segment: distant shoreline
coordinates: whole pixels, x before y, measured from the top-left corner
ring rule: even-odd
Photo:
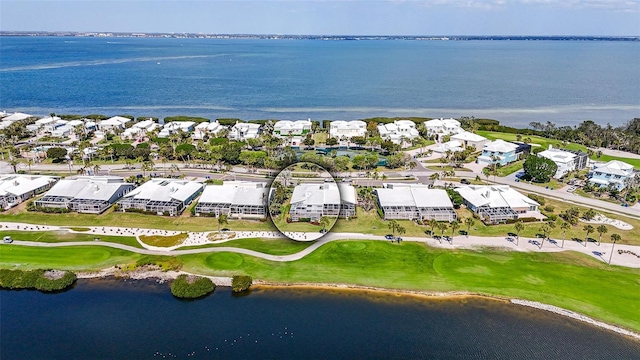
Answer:
[[[343,41],[376,40],[402,40],[425,41],[640,41],[640,36],[602,36],[540,35],[351,35],[347,34],[339,35],[325,35],[317,34],[313,35],[279,34],[227,34],[175,33],[135,32],[103,32],[99,31],[89,32],[59,31],[55,32],[41,31],[6,31],[0,31],[0,36],[52,37],[87,37],[118,38],[170,38],[219,39],[253,39],[276,40],[326,40]]]

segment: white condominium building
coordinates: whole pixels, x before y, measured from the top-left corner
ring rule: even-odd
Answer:
[[[397,120],[392,123],[382,124],[382,123],[377,126],[379,132],[382,139],[391,141],[396,144],[407,145],[410,140],[415,138],[419,136],[419,133],[414,122],[409,120]]]
[[[340,139],[344,137],[347,138],[351,138],[355,136],[364,137],[366,133],[366,129],[367,125],[364,121],[357,120],[349,121],[343,121],[340,120],[336,121],[332,121],[330,124],[329,136],[332,138]]]

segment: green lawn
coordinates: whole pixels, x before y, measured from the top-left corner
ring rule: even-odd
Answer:
[[[274,255],[286,255],[298,253],[313,244],[315,242],[303,242],[286,239],[260,238],[247,238],[245,239],[232,240],[224,243],[203,245],[179,247],[180,250],[191,249],[217,247],[233,247],[253,250],[262,253]]]
[[[327,244],[301,260],[285,263],[276,263],[234,253],[207,253],[178,256],[184,270],[200,274],[226,276],[237,274],[246,274],[262,280],[287,283],[303,282],[322,283],[341,283],[388,288],[433,291],[468,291],[490,295],[523,298],[559,306],[640,332],[640,270],[606,265],[585,255],[573,253],[528,253],[501,251],[490,249],[479,251],[436,249],[417,243],[393,244],[381,241],[338,241]],[[141,256],[120,250],[100,247],[37,248],[3,244],[0,248],[0,268],[21,268],[94,269],[135,262]]]
[[[442,166],[435,165],[431,166],[426,166],[427,169],[435,171],[454,171],[471,172],[472,170],[462,167],[463,168],[448,166],[450,165]]]
[[[143,235],[140,236],[140,240],[148,245],[160,247],[168,247],[178,245],[184,242],[188,237],[188,233],[182,233],[168,236],[156,235],[151,236]]]
[[[0,237],[11,236],[13,240],[17,240],[39,242],[53,243],[58,242],[92,241],[97,237],[102,241],[122,244],[140,248],[142,247],[133,236],[113,236],[107,235],[85,234],[71,233],[65,230],[53,231],[14,231],[0,230]]]
[[[503,177],[511,174],[515,172],[523,169],[524,160],[519,160],[510,164],[498,168],[498,176]]]
[[[586,152],[587,148],[583,145],[572,143],[568,143],[567,146],[563,146],[561,140],[550,139],[538,136],[532,135],[522,135],[522,141],[527,138],[531,138],[531,144],[536,144],[545,149],[550,145],[554,147],[559,147],[566,148],[570,150],[578,150]],[[489,131],[476,131],[477,134],[485,137],[490,140],[501,139],[507,141],[517,141],[517,134]]]
[[[594,160],[603,162],[607,162],[613,160],[618,160],[629,164],[634,166],[636,169],[640,169],[640,159],[619,157],[607,155],[602,155],[601,157],[597,158],[594,156],[590,157]]]

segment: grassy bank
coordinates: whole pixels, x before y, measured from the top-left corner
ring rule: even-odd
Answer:
[[[263,280],[287,283],[340,283],[398,289],[430,291],[466,291],[498,296],[523,298],[559,306],[640,332],[640,270],[606,265],[585,255],[573,253],[522,253],[485,249],[481,251],[435,249],[416,243],[393,244],[379,241],[338,241],[327,244],[301,260],[287,263],[276,263],[234,253],[208,253],[177,256],[184,270],[197,274],[226,276],[244,274]],[[18,268],[94,269],[135,262],[141,256],[124,251],[97,247],[41,248],[4,245],[0,247],[0,268],[14,268],[16,264],[23,264]]]
[[[179,250],[218,247],[232,247],[252,250],[267,254],[276,255],[287,255],[299,252],[305,249],[315,242],[303,242],[286,239],[274,238],[246,238],[244,239],[233,240],[222,243],[204,245],[188,246],[180,247]]]
[[[87,234],[71,233],[65,230],[53,231],[9,231],[0,229],[0,237],[9,236],[14,240],[52,243],[59,242],[93,241],[97,238],[101,241],[117,243],[140,248],[142,247],[133,236],[115,236],[105,235]]]

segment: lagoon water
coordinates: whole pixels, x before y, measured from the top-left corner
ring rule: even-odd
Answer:
[[[60,294],[44,294],[33,291],[0,291],[1,347],[0,359],[149,359],[168,358],[183,359],[234,358],[257,359],[316,359],[339,358],[360,359],[429,358],[542,359],[640,359],[640,343],[600,329],[546,312],[493,300],[475,298],[438,300],[366,292],[305,290],[297,289],[257,290],[247,296],[235,297],[228,288],[217,288],[213,295],[194,301],[180,301],[171,296],[168,285],[145,281],[81,280],[74,289]]]
[[[234,117],[245,119],[355,119],[376,116],[468,116],[496,118],[509,125],[524,126],[531,121],[551,121],[563,125],[572,125],[586,119],[618,125],[640,115],[640,42],[572,41],[341,41],[297,40],[171,39],[45,37],[0,37],[0,110],[26,112],[38,115],[72,113],[129,114],[139,116],[195,115],[211,118]]]

